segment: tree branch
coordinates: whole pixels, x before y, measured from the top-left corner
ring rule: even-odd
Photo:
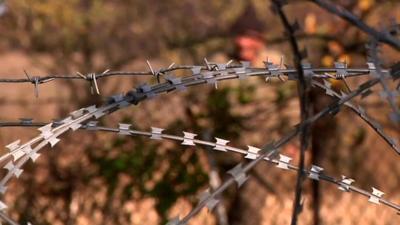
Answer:
[[[306,77],[303,69],[302,62],[303,55],[300,50],[295,35],[296,30],[298,29],[298,25],[296,23],[292,25],[289,21],[282,8],[283,4],[281,0],[273,0],[273,4],[274,10],[279,16],[282,22],[289,37],[289,41],[294,55],[294,62],[298,75],[298,90],[300,102],[301,116],[301,121],[304,122],[310,117],[311,113],[311,107],[310,96],[311,92],[310,85],[310,77],[308,78]],[[304,167],[305,165],[305,152],[308,147],[310,138],[310,125],[306,125],[301,128],[300,133],[300,153],[299,168],[297,176],[295,196],[291,224],[296,225],[298,216],[302,210],[302,206],[301,202],[303,187],[303,183],[305,179]]]
[[[344,8],[335,4],[328,0],[309,0],[312,2],[331,13],[336,15],[340,17],[348,22],[352,24],[364,32],[372,36],[377,40],[381,42],[385,43],[397,50],[400,51],[400,40],[397,39],[393,36],[388,33],[384,32],[380,32],[365,23],[359,18]]]

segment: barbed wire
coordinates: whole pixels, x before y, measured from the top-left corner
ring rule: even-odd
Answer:
[[[372,128],[372,130],[378,134],[396,153],[400,154],[400,147],[398,144],[396,139],[385,133],[381,124],[369,116],[367,114],[365,109],[359,105],[355,105],[349,101],[343,105],[349,108]],[[37,127],[44,126],[50,123],[52,123],[53,128],[63,124],[62,119],[54,119],[50,122],[49,121],[45,122],[34,122],[34,118],[20,118],[19,121],[0,121],[0,127]],[[317,87],[324,90],[324,94],[328,95],[337,99],[339,99],[346,94],[343,92],[339,93],[331,88],[332,84],[328,81],[324,80],[323,84],[313,79],[312,84],[313,87]],[[333,113],[336,114],[337,112]]]
[[[75,130],[82,126],[82,123],[93,117],[98,118],[132,104],[137,104],[144,99],[151,98],[161,93],[168,92],[172,90],[184,90],[188,87],[206,83],[215,85],[217,82],[229,79],[244,79],[251,76],[263,75],[263,73],[248,71],[245,65],[230,72],[223,73],[216,71],[203,74],[199,73],[183,78],[173,77],[170,74],[166,79],[167,81],[163,83],[152,85],[143,84],[124,95],[118,95],[112,96],[106,104],[98,108],[95,106],[91,106],[77,110],[71,113],[69,117],[64,118],[61,125],[53,128],[53,123],[48,124],[40,128],[41,133],[40,135],[21,145],[19,140],[18,140],[6,146],[11,151],[0,157],[0,162],[3,163],[7,159],[12,159],[12,161],[8,161],[4,167],[8,171],[6,175],[0,182],[0,193],[5,193],[7,189],[6,185],[13,176],[19,177],[23,171],[21,168],[28,160],[34,161],[41,155],[37,152],[48,144],[52,147],[58,143],[60,139],[58,137],[70,129]],[[268,77],[278,77],[281,75],[278,70],[271,70]],[[353,72],[348,73],[354,76],[358,76],[360,71]],[[325,74],[324,76],[331,78],[334,75],[329,75]],[[370,73],[371,69],[364,70]],[[275,64],[268,63],[270,67]],[[38,144],[33,148],[31,147],[35,144]],[[390,73],[387,69],[385,72]],[[27,122],[27,119],[22,122]],[[365,89],[370,90],[369,87]]]
[[[346,81],[347,77],[362,76],[368,74],[372,76],[378,74],[385,92],[388,93],[387,86],[382,80],[382,76],[390,77],[389,70],[382,70],[377,64],[377,57],[372,57],[372,63],[367,63],[368,69],[349,69],[346,64],[338,62],[334,64],[336,68],[312,68],[308,63],[300,63],[302,56],[297,46],[296,40],[293,34],[297,28],[296,24],[290,25],[281,8],[281,1],[274,1],[289,34],[295,56],[296,69],[284,68],[282,62],[278,65],[267,61],[264,68],[251,68],[248,62],[244,62],[240,65],[230,65],[232,61],[224,64],[212,63],[205,59],[206,66],[176,66],[172,64],[167,68],[155,70],[149,61],[146,61],[150,71],[136,72],[113,72],[107,70],[99,74],[91,73],[84,75],[78,72],[75,76],[56,75],[38,76],[31,76],[25,71],[26,79],[0,79],[0,83],[32,83],[35,87],[35,97],[39,96],[38,86],[58,79],[67,80],[82,80],[90,82],[92,93],[100,94],[97,80],[107,77],[122,76],[140,76],[149,75],[155,77],[158,84],[152,86],[144,84],[125,95],[113,96],[110,102],[99,108],[92,106],[81,109],[71,113],[71,116],[60,121],[47,124],[40,128],[41,134],[21,146],[18,140],[6,146],[11,151],[0,157],[0,162],[6,162],[4,168],[9,171],[0,182],[0,192],[4,194],[7,189],[5,185],[14,176],[19,177],[23,171],[21,167],[29,160],[35,161],[39,156],[39,150],[48,144],[52,147],[60,141],[59,136],[70,129],[75,130],[83,127],[82,123],[93,117],[98,118],[131,104],[137,104],[142,100],[153,97],[158,94],[176,89],[183,90],[190,86],[205,83],[213,84],[217,89],[217,81],[236,78],[243,79],[249,76],[264,76],[267,81],[275,77],[283,81],[282,76],[286,76],[290,80],[298,80],[301,86],[299,96],[303,99],[306,81],[304,75],[311,79],[315,78],[343,80],[350,92],[351,91]],[[367,117],[364,110],[351,104],[345,100],[343,103],[354,111],[365,121],[388,143],[399,153],[399,150],[393,139],[386,135],[377,123]],[[243,174],[255,165],[255,163],[243,168],[239,165],[232,174],[235,179],[225,182],[214,194],[219,190],[221,192],[234,181],[238,179],[237,174],[241,173],[241,179],[244,179]],[[341,95],[332,90],[325,80],[323,84],[313,81],[313,85],[325,89],[327,94],[342,100],[348,95],[341,93]],[[301,195],[300,182],[297,183],[294,213],[293,219],[301,210]],[[298,173],[298,182],[304,174],[304,151],[306,147],[304,143],[306,135],[303,135],[301,157]],[[181,78],[169,75],[176,70],[191,70],[191,76]],[[307,102],[304,98],[301,102],[302,121],[308,121],[304,114],[308,106],[302,104]],[[22,119],[19,125],[30,126],[38,125],[27,119]],[[222,139],[217,139],[216,148],[222,148],[228,141]],[[330,108],[324,113],[335,113],[341,105],[332,104],[336,108]],[[196,212],[196,208],[183,219],[183,221],[190,219],[190,215]],[[293,137],[299,132],[303,134],[307,132],[298,130],[288,136]],[[291,139],[287,137],[280,143],[284,144]],[[161,134],[162,129],[156,129],[153,134],[157,133]],[[18,125],[5,122],[2,126]],[[160,77],[164,78],[166,82],[160,84]],[[210,201],[211,194],[203,201]],[[389,101],[393,107],[392,103],[387,93]],[[304,129],[306,125],[298,127]],[[364,86],[365,90],[370,90]],[[58,126],[53,127],[54,123]],[[360,94],[365,92],[361,90]]]
[[[282,7],[287,1],[273,0],[273,7],[280,17],[289,36],[289,40],[293,50],[295,59],[295,64],[297,67],[299,84],[299,93],[301,113],[302,122],[296,131],[280,140],[279,143],[284,144],[299,132],[302,136],[301,137],[300,166],[297,178],[296,191],[292,220],[291,224],[297,224],[297,216],[302,210],[301,198],[302,188],[301,182],[302,183],[304,160],[304,151],[307,146],[307,129],[308,123],[304,123],[303,121],[308,121],[306,110],[311,110],[306,107],[308,102],[306,96],[307,85],[306,81],[303,77],[304,67],[302,68],[300,61],[302,60],[302,54],[300,53],[294,33],[295,29],[297,29],[298,24],[290,25],[283,11]],[[245,166],[239,164],[231,170],[232,178],[228,179],[212,193],[206,192],[199,204],[182,219],[176,218],[168,223],[172,225],[185,224],[205,206],[214,206],[218,202],[215,198],[231,185],[236,182],[239,187],[246,181],[246,172],[256,165],[257,160],[259,160],[263,157],[268,157],[273,154],[277,153],[280,146],[276,144],[268,149],[264,149],[266,152],[256,159],[254,163],[250,163]],[[330,113],[337,112],[340,106],[339,104],[332,104],[320,112]],[[377,196],[381,196],[383,193],[373,188],[373,193]],[[311,117],[315,120],[323,116],[319,113]],[[341,101],[352,94],[343,96],[338,102],[342,102],[343,105],[346,101]],[[363,85],[362,85],[357,89],[361,92],[351,92],[361,94]],[[382,78],[374,80],[375,85],[379,80],[382,84]],[[350,92],[351,91],[345,80],[344,81]],[[363,84],[368,86],[372,83],[365,83]]]
[[[101,73],[89,73],[85,75],[79,72],[75,75],[54,75],[34,76],[25,71],[25,76],[28,78],[18,78],[10,79],[0,78],[0,83],[30,83],[34,85],[34,93],[37,98],[39,95],[39,85],[58,80],[72,80],[89,82],[92,94],[100,94],[98,82],[101,78],[121,76],[123,77],[142,76],[153,76],[159,84],[160,78],[161,76],[167,81],[171,80],[169,73],[176,71],[191,71],[192,76],[215,76],[221,74],[229,74],[245,72],[246,76],[264,76],[268,82],[271,78],[277,77],[282,80],[283,75],[292,80],[297,79],[297,74],[296,69],[284,68],[288,66],[283,65],[283,61],[279,64],[275,64],[266,60],[264,68],[251,67],[249,62],[243,61],[238,65],[231,65],[231,60],[227,63],[218,63],[210,62],[205,58],[206,65],[189,65],[175,66],[175,64],[171,64],[172,66],[155,70],[147,60],[150,70],[148,71],[140,71],[136,72],[128,71],[113,71],[107,70]],[[336,66],[341,64],[335,64],[335,67],[331,68],[310,68],[313,73],[311,77],[326,79],[326,78],[339,79],[343,79],[343,77],[336,77],[330,74],[342,69]],[[371,70],[367,68],[346,68],[347,77],[363,76],[368,74]],[[384,69],[382,72],[386,75],[389,71]]]
[[[280,68],[287,65],[278,65],[270,62],[266,67],[250,67],[248,61],[242,61],[242,64],[228,66],[225,64],[209,63],[209,67],[200,65],[190,65],[174,66],[170,68],[162,68],[157,71],[139,71],[135,72],[131,71],[113,71],[107,70],[102,73],[94,73],[97,80],[104,78],[122,76],[122,77],[139,76],[154,76],[158,74],[160,75],[179,70],[190,70],[197,74],[203,71],[225,71],[228,69],[232,69],[245,67],[252,72],[260,72],[253,75],[271,75],[271,73],[275,73],[287,76],[291,75],[295,76],[297,72],[295,69],[285,68]],[[33,77],[38,77],[39,84],[46,83],[57,80],[78,80],[85,81],[93,79],[91,73],[85,75],[77,71],[77,75],[53,75],[31,76],[25,71],[29,78],[0,78],[0,83],[32,83]],[[338,68],[311,68],[315,75],[314,77],[323,78],[334,78],[324,73],[332,73],[336,72]],[[348,76],[349,77],[367,74],[370,70],[367,68],[347,68]],[[8,76],[17,77],[21,75],[10,75]],[[386,73],[387,69],[382,72]]]
[[[304,152],[307,147],[308,134],[308,127],[316,121],[328,114],[336,114],[343,105],[347,106],[372,128],[396,153],[400,154],[400,150],[395,140],[384,132],[382,127],[379,123],[368,117],[364,109],[358,105],[353,104],[350,100],[360,95],[365,96],[369,94],[373,86],[381,84],[383,91],[380,96],[389,102],[393,112],[391,119],[396,122],[400,121],[400,111],[393,98],[398,94],[398,90],[391,91],[385,79],[397,79],[399,70],[395,73],[381,68],[377,47],[378,42],[385,43],[400,51],[400,41],[386,31],[377,31],[360,20],[350,12],[327,0],[309,0],[328,11],[341,17],[373,37],[370,47],[370,60],[367,64],[368,68],[347,68],[347,63],[335,62],[333,68],[312,68],[310,64],[301,61],[305,55],[300,50],[294,33],[298,28],[298,23],[290,24],[282,8],[286,1],[280,0],[272,0],[287,32],[293,49],[295,64],[295,68],[290,68],[282,63],[277,64],[267,61],[264,68],[252,68],[247,61],[234,66],[231,61],[224,63],[214,63],[204,59],[205,65],[189,65],[177,66],[173,63],[167,68],[155,69],[150,62],[146,61],[149,71],[138,72],[105,70],[104,72],[83,74],[78,72],[74,75],[54,75],[34,76],[25,71],[26,78],[0,79],[0,83],[30,83],[34,85],[34,96],[39,97],[39,85],[57,80],[77,80],[89,82],[92,94],[100,94],[98,81],[103,78],[120,76],[124,77],[143,76],[150,76],[156,79],[157,84],[149,85],[145,83],[139,86],[125,94],[111,96],[107,102],[98,107],[94,105],[71,112],[69,116],[47,124],[34,122],[29,118],[22,119],[18,122],[0,122],[0,126],[39,126],[41,134],[22,144],[19,139],[6,146],[10,151],[0,157],[0,163],[7,172],[0,182],[0,193],[5,194],[7,190],[7,184],[14,176],[18,178],[23,172],[23,166],[29,161],[35,162],[40,155],[39,151],[48,145],[53,148],[60,140],[61,135],[70,130],[74,131],[81,129],[119,133],[121,135],[145,136],[152,139],[181,141],[181,145],[196,146],[207,146],[221,152],[235,152],[241,154],[252,161],[244,165],[240,163],[227,173],[232,176],[213,190],[208,190],[202,194],[198,203],[183,219],[175,218],[168,222],[169,225],[180,225],[185,224],[205,206],[211,211],[218,203],[218,198],[227,188],[235,183],[240,187],[247,181],[247,172],[261,161],[267,161],[274,164],[279,168],[298,172],[292,220],[292,224],[297,224],[297,215],[302,211],[302,182],[307,177],[314,180],[323,180],[338,186],[341,191],[354,192],[367,197],[369,202],[376,204],[383,204],[400,212],[400,206],[383,198],[384,193],[373,187],[371,192],[353,186],[354,180],[344,176],[339,179],[326,175],[323,168],[313,164],[308,171],[304,163]],[[299,90],[301,120],[295,128],[278,140],[267,143],[261,148],[249,146],[247,150],[228,146],[229,140],[218,138],[213,142],[196,139],[197,134],[183,131],[183,136],[164,134],[164,129],[152,127],[150,132],[129,129],[131,124],[119,124],[119,128],[113,128],[98,126],[98,121],[92,121],[92,118],[98,119],[120,109],[174,90],[182,91],[189,87],[201,84],[209,84],[217,88],[219,81],[231,79],[245,79],[254,76],[264,77],[267,82],[274,77],[282,81],[291,80],[297,81]],[[306,113],[310,108],[310,102],[307,97],[308,85],[325,89],[325,94],[334,97],[335,101],[320,111],[313,115]],[[280,148],[298,135],[301,135],[300,159],[299,166],[290,164],[291,158],[280,153]],[[352,77],[367,75],[371,78],[352,91],[346,79]],[[348,89],[348,93],[334,91],[327,79],[342,80]],[[19,224],[3,213],[8,206],[0,200],[0,218],[13,225]],[[189,76],[178,77],[171,73],[181,70],[191,72]],[[322,78],[323,83],[317,81]]]

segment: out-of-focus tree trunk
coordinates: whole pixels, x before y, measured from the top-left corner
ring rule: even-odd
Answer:
[[[331,137],[333,137],[336,131],[336,119],[333,117],[326,117],[317,121],[312,128],[312,138],[311,159],[311,163],[314,165],[320,166],[323,160],[325,151],[329,151],[333,149],[334,141]],[[322,221],[320,215],[320,210],[322,199],[320,185],[319,181],[315,180],[312,180],[312,191],[313,213],[313,225],[321,225]],[[312,96],[313,106],[314,113],[321,111],[327,104],[332,101],[329,96],[325,95],[321,90],[314,89],[312,92]]]

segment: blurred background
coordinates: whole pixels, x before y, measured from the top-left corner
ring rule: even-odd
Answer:
[[[173,62],[180,65],[203,64],[204,56],[210,61],[224,63],[231,59],[251,61],[254,66],[262,67],[267,58],[277,64],[283,55],[285,64],[292,65],[292,55],[280,21],[270,10],[270,1],[254,0],[250,1],[130,0],[69,0],[19,0],[15,1],[0,1],[0,78],[25,78],[24,70],[33,75],[89,73],[110,70],[139,71],[148,70],[145,60],[149,59],[155,68],[167,67]],[[170,218],[186,215],[198,201],[197,196],[210,186],[210,180],[218,183],[226,177],[225,172],[244,159],[239,155],[213,152],[198,147],[189,149],[176,143],[81,130],[67,134],[54,149],[46,148],[36,164],[28,163],[20,179],[12,181],[3,200],[8,204],[11,217],[24,224],[28,221],[35,225],[88,224],[165,224]],[[243,81],[234,80],[220,83],[217,90],[208,85],[193,87],[184,92],[166,94],[103,118],[100,123],[115,128],[119,122],[132,123],[135,129],[150,130],[150,126],[166,128],[166,133],[181,135],[183,130],[197,133],[203,140],[218,137],[231,140],[230,145],[244,148],[248,145],[260,146],[285,134],[299,121],[299,107],[295,81],[283,82],[277,80],[267,83],[261,78],[253,78]],[[356,185],[370,191],[372,186],[386,192],[385,197],[394,202],[400,203],[400,170],[398,155],[353,113],[344,108],[335,116],[326,117],[313,127],[312,148],[307,151],[308,162],[324,167],[327,174],[338,177],[346,175],[356,180]],[[251,179],[241,188],[232,187],[223,196],[222,204],[211,214],[205,209],[192,220],[189,224],[250,225],[290,224],[296,173],[284,171],[262,162],[250,173]],[[99,83],[101,95],[92,95],[87,83],[79,81],[56,81],[39,86],[39,97],[35,98],[33,84],[0,84],[0,119],[4,121],[32,118],[36,121],[46,121],[67,116],[69,112],[81,107],[101,103],[107,96],[128,91],[144,81],[155,83],[150,77],[124,78],[103,78]],[[309,62],[318,67],[331,67],[334,61],[346,61],[350,67],[366,67],[366,50],[367,36],[347,23],[306,1],[292,1],[285,9],[291,20],[297,19],[303,29],[298,36],[301,45],[307,49]],[[341,191],[327,183],[312,183],[307,179],[304,210],[300,217],[300,224],[398,224],[399,218],[393,210],[369,203],[365,197]],[[350,10],[372,27],[388,27],[396,20],[400,21],[400,2],[395,0],[339,0],[335,2]],[[399,127],[387,120],[390,109],[387,102],[381,100],[377,92],[360,102],[370,115],[381,123],[386,132],[399,138]],[[28,140],[39,132],[33,128],[0,128],[0,144],[4,146],[17,139]],[[400,59],[400,53],[383,45],[381,52],[384,66],[388,67]],[[333,100],[314,90],[314,110],[318,110]],[[298,144],[297,140],[285,146],[281,151],[297,160]],[[348,82],[354,88],[366,78],[354,78]],[[332,82],[337,91],[344,87],[342,82]]]

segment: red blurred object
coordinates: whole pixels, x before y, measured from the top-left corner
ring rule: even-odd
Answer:
[[[259,38],[253,35],[248,35],[244,34],[246,35],[241,35],[235,38],[235,44],[237,45],[238,49],[238,57],[242,60],[251,61],[255,60],[259,52],[259,51],[263,49],[265,45],[263,41]]]
[[[233,24],[231,28],[231,32],[235,34],[235,44],[237,48],[236,54],[238,58],[242,60],[251,61],[255,60],[261,50],[264,49],[265,45],[263,38],[261,34],[265,29],[265,24],[258,19],[256,11],[252,3],[248,2],[241,16],[238,17],[237,21]]]

